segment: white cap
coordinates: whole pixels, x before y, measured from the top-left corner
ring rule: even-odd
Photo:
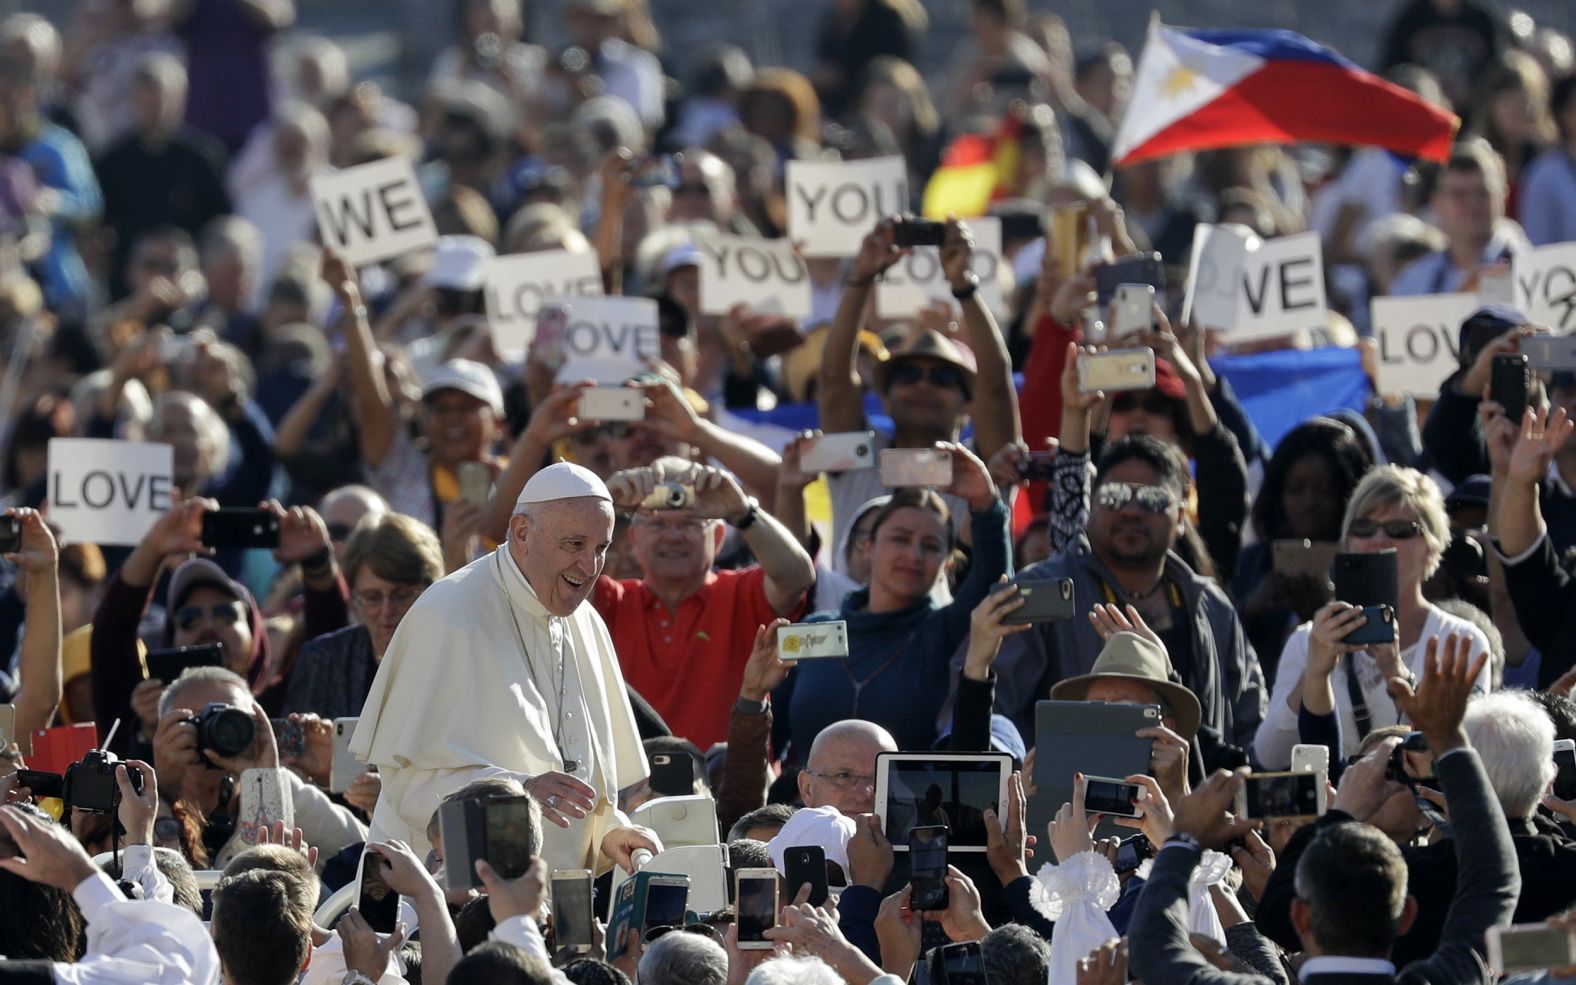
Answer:
[[[424,400],[441,390],[457,390],[485,402],[499,418],[504,414],[502,391],[493,372],[484,365],[471,360],[455,359],[441,364],[423,384],[422,395]]]
[[[597,498],[612,503],[612,498],[605,483],[593,472],[583,466],[566,462],[559,462],[537,471],[524,486],[516,502],[517,506],[527,504],[577,498]]]
[[[445,235],[437,240],[433,264],[423,280],[427,285],[465,291],[480,290],[483,285],[487,261],[495,256],[495,251],[484,239],[470,235]]]
[[[676,270],[688,266],[701,266],[702,255],[698,246],[690,242],[684,242],[671,247],[662,257],[657,270],[657,281],[663,281]]]
[[[786,850],[796,847],[817,846],[822,847],[826,860],[838,862],[846,874],[848,868],[847,844],[857,832],[856,822],[834,807],[802,808],[796,811],[767,845],[774,865],[780,872],[784,872]]]

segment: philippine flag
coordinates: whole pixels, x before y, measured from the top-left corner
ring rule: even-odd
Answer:
[[[1132,96],[1113,143],[1112,166],[1119,167],[1179,152],[1260,143],[1321,142],[1381,146],[1404,156],[1445,161],[1460,120],[1404,89],[1362,69],[1336,53],[1297,34],[1279,30],[1190,30],[1167,27],[1152,19],[1135,78]]]

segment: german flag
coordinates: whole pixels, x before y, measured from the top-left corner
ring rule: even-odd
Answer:
[[[992,134],[965,134],[954,140],[945,151],[939,166],[926,184],[922,204],[923,216],[940,220],[952,215],[967,218],[985,215],[992,202],[1016,194],[1012,185],[1018,169],[1022,114],[1015,106],[999,123]]]

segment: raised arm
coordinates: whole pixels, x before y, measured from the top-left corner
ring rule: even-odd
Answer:
[[[698,466],[694,480],[696,511],[723,519],[737,530],[758,560],[764,572],[764,593],[775,615],[788,617],[798,612],[815,578],[814,564],[798,540],[769,513],[751,504],[736,479],[725,470]]]
[[[846,279],[843,293],[830,328],[819,372],[817,398],[821,427],[827,434],[861,430],[866,426],[856,360],[858,340],[876,279],[910,252],[895,245],[895,220],[888,218],[881,221],[863,240]]]
[[[734,474],[768,509],[772,507],[777,487],[780,458],[763,444],[746,436],[733,433],[698,415],[676,387],[666,382],[654,382],[643,385],[648,402],[646,420],[633,422],[631,426],[648,430],[670,440],[689,444]]]
[[[346,344],[346,367],[356,413],[356,421],[362,454],[368,467],[375,468],[381,464],[394,442],[399,424],[396,403],[386,384],[365,307],[354,271],[336,254],[325,252],[321,273],[341,306],[342,328]]]
[[[19,522],[21,535],[20,549],[4,558],[20,567],[25,577],[26,618],[20,643],[19,664],[21,688],[14,701],[16,739],[24,755],[30,753],[32,731],[48,727],[62,696],[63,676],[60,651],[62,635],[58,579],[58,547],[41,514],[32,509],[10,509],[5,514]]]
[[[1524,414],[1517,441],[1511,452],[1498,505],[1491,518],[1491,532],[1498,540],[1505,556],[1513,558],[1527,551],[1546,533],[1546,527],[1538,505],[1539,486],[1554,457],[1564,445],[1576,424],[1569,420],[1563,407],[1551,414],[1546,406],[1535,410],[1529,408]]]
[[[967,339],[976,361],[976,383],[972,397],[971,417],[974,428],[975,450],[982,459],[989,460],[1001,447],[1019,441],[1022,435],[1017,396],[1013,383],[1011,362],[1003,335],[978,289],[980,279],[969,269],[975,243],[967,227],[958,219],[949,219],[939,259],[953,295],[960,300]]]

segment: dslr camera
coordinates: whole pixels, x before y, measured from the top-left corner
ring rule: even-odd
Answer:
[[[116,767],[122,764],[118,757],[106,750],[98,749],[87,752],[83,759],[68,766],[63,777],[62,798],[67,807],[95,814],[113,814],[119,808],[120,792],[116,778]],[[134,789],[140,793],[143,787],[143,775],[138,769],[128,768],[128,777]]]
[[[200,750],[210,750],[224,757],[231,757],[241,754],[250,748],[255,738],[256,726],[251,714],[233,706],[221,703],[209,703],[196,717],[187,720],[197,729],[199,756],[204,765],[212,769],[220,768]]]

